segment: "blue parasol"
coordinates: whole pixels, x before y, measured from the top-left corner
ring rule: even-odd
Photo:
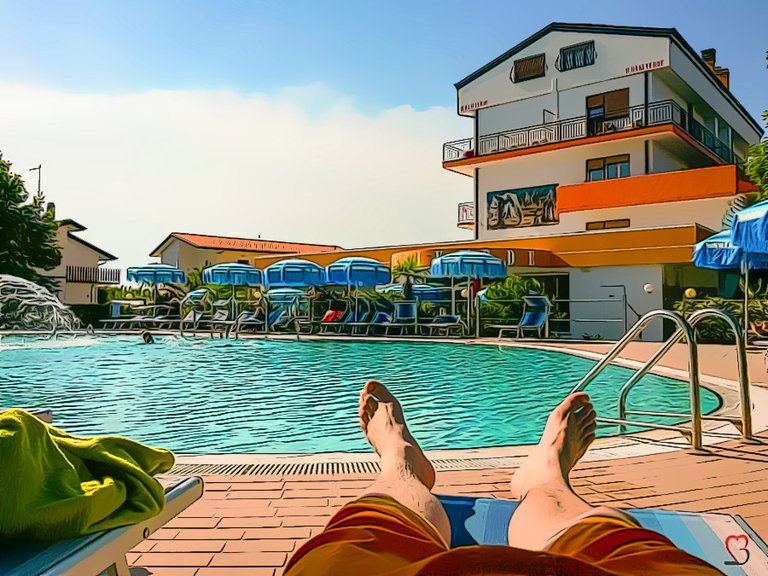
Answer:
[[[127,270],[127,279],[130,281],[143,282],[151,284],[170,283],[175,283],[182,284],[186,283],[186,275],[181,269],[165,264],[158,263],[156,264],[149,264],[144,266],[130,267]]]
[[[760,251],[747,251],[741,246],[737,245],[734,239],[735,230],[724,230],[694,245],[693,263],[698,267],[720,270],[740,270],[744,275],[744,306],[743,327],[745,338],[749,328],[748,317],[748,289],[749,269],[768,269],[768,254]],[[745,211],[737,213],[737,217]]]
[[[430,266],[430,272],[433,277],[462,278],[473,278],[477,279],[490,278],[505,278],[507,274],[507,268],[503,260],[485,252],[467,250],[450,253],[433,259]]]
[[[734,244],[749,253],[768,253],[768,201],[763,201],[742,210],[735,214],[732,227],[732,240]]]
[[[263,284],[263,273],[258,269],[250,265],[239,263],[224,263],[211,266],[203,270],[202,279],[205,284],[217,285],[240,286],[254,286]]]
[[[362,257],[345,257],[331,264],[326,267],[326,275],[329,284],[333,284],[347,286],[375,286],[387,284],[391,282],[391,271],[386,265],[374,259]]]
[[[265,277],[267,285],[274,288],[295,287],[321,286],[325,284],[325,270],[319,265],[313,262],[301,259],[288,259],[279,261],[269,266],[265,270]]]
[[[757,252],[746,252],[734,243],[732,230],[724,230],[707,238],[694,246],[693,262],[697,267],[722,270],[741,270],[745,262],[750,269],[768,269],[768,254]]]

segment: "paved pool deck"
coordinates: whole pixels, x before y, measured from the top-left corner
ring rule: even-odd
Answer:
[[[201,499],[134,549],[128,559],[133,576],[279,575],[292,552],[308,538],[320,531],[334,511],[365,489],[375,478],[375,471],[355,473],[315,474],[205,475],[205,492]],[[763,539],[768,539],[768,438],[764,415],[768,407],[763,405],[768,386],[764,352],[752,352],[747,356],[759,423],[756,443],[708,438],[704,451],[696,452],[686,449],[683,442],[667,439],[651,442],[666,449],[639,455],[628,449],[625,456],[615,449],[580,463],[572,474],[574,489],[591,504],[608,504],[621,507],[666,508],[683,511],[736,513],[744,517]],[[444,494],[509,497],[508,483],[515,466],[465,470],[438,470],[435,491]],[[708,345],[700,347],[701,375],[726,386],[737,379],[735,353],[732,347]],[[659,364],[671,372],[681,373],[687,369],[686,347],[677,345]],[[621,356],[628,361],[642,361],[650,357],[659,345],[640,342],[631,344]],[[608,350],[609,344],[550,343],[546,346],[599,354]],[[635,444],[649,444],[641,438]]]

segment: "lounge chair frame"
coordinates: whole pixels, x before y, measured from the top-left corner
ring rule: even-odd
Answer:
[[[58,541],[49,544],[25,543],[14,548],[13,554],[4,554],[0,561],[0,573],[10,576],[28,576],[32,574],[43,576],[131,576],[125,554],[201,497],[203,492],[203,480],[199,477],[166,477],[161,479],[166,486],[166,503],[160,514],[137,524],[114,529],[71,540]]]

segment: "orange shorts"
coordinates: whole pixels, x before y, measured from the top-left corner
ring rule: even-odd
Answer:
[[[415,513],[392,499],[381,497],[365,497],[345,505],[329,522],[323,532],[312,538],[296,551],[286,566],[284,576],[324,576],[358,575],[362,576],[471,575],[601,576],[680,575],[712,576],[723,574],[707,563],[677,548],[665,536],[636,526],[627,521],[608,517],[591,517],[581,521],[564,532],[547,552],[536,552],[505,546],[466,546],[449,549],[432,526]]]

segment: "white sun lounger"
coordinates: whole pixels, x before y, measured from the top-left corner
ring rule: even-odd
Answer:
[[[198,477],[159,477],[165,488],[166,504],[162,512],[156,516],[143,522],[74,539],[45,543],[22,542],[0,553],[0,574],[7,576],[95,576],[99,575],[116,576],[131,576],[125,556],[133,548],[201,497],[203,492],[203,480]]]

